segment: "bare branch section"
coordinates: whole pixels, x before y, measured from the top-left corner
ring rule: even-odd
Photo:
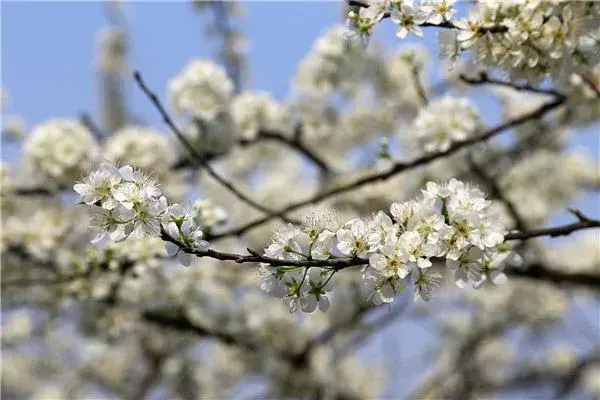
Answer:
[[[562,105],[567,100],[563,97],[559,97],[550,102],[544,104],[537,109],[516,118],[507,121],[467,140],[455,143],[446,150],[425,155],[409,162],[395,162],[392,167],[386,171],[366,176],[344,185],[320,193],[308,199],[291,204],[279,211],[256,220],[237,228],[219,234],[213,235],[213,239],[231,236],[238,236],[265,223],[270,221],[275,218],[290,212],[297,210],[306,206],[315,204],[328,199],[334,196],[354,190],[368,184],[386,180],[403,172],[411,170],[434,161],[451,155],[464,148],[486,141],[499,134],[507,130],[534,119],[539,118]]]
[[[190,154],[196,163],[206,169],[211,176],[224,187],[237,197],[239,200],[264,213],[272,215],[273,211],[253,200],[240,191],[230,182],[218,174],[202,156],[194,148],[175,124],[165,109],[155,93],[150,90],[145,83],[139,71],[134,71],[134,79],[140,88],[153,104],[158,111],[165,122]],[[286,222],[298,222],[283,215],[279,217]]]
[[[528,229],[527,224],[518,211],[514,203],[507,198],[496,179],[488,174],[473,158],[471,154],[469,154],[468,159],[471,171],[486,185],[492,197],[495,198],[505,205],[511,217],[515,223],[516,229],[521,232],[526,232]]]
[[[525,240],[537,237],[546,236],[555,237],[568,235],[576,231],[587,229],[600,227],[600,220],[593,219],[586,216],[580,211],[571,209],[570,212],[574,214],[578,218],[578,222],[556,227],[537,229],[531,230],[524,232],[509,233],[509,234],[505,236],[505,240]]]
[[[278,132],[264,130],[266,131],[259,131],[256,139],[252,140],[241,140],[239,143],[243,146],[265,140],[275,141],[285,145],[288,147],[297,151],[318,167],[321,172],[326,173],[331,172],[331,169],[326,162],[305,145],[300,139],[302,135],[296,134],[293,138],[289,138]],[[302,130],[302,126],[298,126],[298,130]]]
[[[557,98],[565,98],[565,95],[555,90],[549,89],[545,89],[537,88],[533,86],[526,84],[519,84],[490,78],[484,71],[478,75],[480,76],[474,78],[464,75],[460,75],[460,78],[462,81],[471,85],[493,85],[507,87],[514,89],[514,90],[528,92],[553,96]]]
[[[520,277],[553,283],[559,285],[572,286],[576,286],[584,288],[595,288],[596,290],[600,290],[600,275],[592,272],[565,272],[556,268],[550,268],[542,264],[535,263],[523,269],[519,268],[515,268],[505,271],[509,276]]]
[[[423,106],[427,106],[429,103],[429,99],[422,81],[420,71],[418,67],[412,66],[411,72],[414,82],[417,93],[421,101]]]

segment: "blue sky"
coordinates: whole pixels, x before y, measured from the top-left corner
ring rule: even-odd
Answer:
[[[94,61],[97,32],[107,23],[102,2],[26,2],[4,1],[0,3],[2,44],[1,63],[2,86],[8,89],[12,100],[8,113],[19,113],[30,127],[53,117],[69,117],[85,110],[99,121]],[[328,27],[341,20],[341,8],[339,2],[254,2],[245,4],[246,14],[240,27],[250,40],[249,62],[251,79],[247,88],[272,91],[280,100],[288,94],[290,78],[294,75],[298,61],[307,53],[315,38]],[[164,97],[167,81],[184,67],[190,59],[197,57],[212,57],[215,53],[215,42],[205,39],[203,22],[207,19],[195,12],[189,2],[135,2],[126,4],[132,41],[131,67],[141,70],[149,86]],[[133,112],[152,125],[163,128],[158,115],[130,78],[128,82],[128,101]],[[371,357],[382,358],[393,341],[398,349],[400,333],[393,326],[387,329],[391,332],[369,348]],[[577,136],[573,145],[585,148],[597,161],[599,145],[597,133],[590,132]],[[576,205],[591,216],[599,217],[598,196],[585,196]],[[415,324],[403,328],[408,336],[419,335],[423,346],[408,346],[406,350],[422,349],[426,344],[427,331]],[[391,24],[387,23],[378,30],[376,37],[390,45],[401,44],[394,36]],[[490,101],[483,100],[478,104],[488,121],[497,121],[496,109]],[[434,52],[435,34],[434,30],[426,30],[424,43]],[[2,159],[14,160],[19,152],[15,147],[4,147]],[[552,221],[556,223],[570,221],[572,217],[562,213]],[[398,384],[410,383],[410,375],[405,375]]]

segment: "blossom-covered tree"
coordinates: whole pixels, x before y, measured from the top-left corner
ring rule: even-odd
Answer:
[[[599,307],[600,265],[599,219],[573,206],[582,194],[597,199],[600,177],[597,157],[591,160],[571,146],[582,130],[598,130],[600,115],[600,3],[591,1],[489,0],[459,4],[456,0],[354,0],[342,4],[345,20],[324,31],[298,66],[285,101],[266,91],[245,91],[248,74],[245,39],[238,25],[243,6],[234,2],[196,1],[193,10],[211,17],[209,32],[218,38],[221,51],[215,60],[192,58],[167,82],[149,82],[142,65],[131,69],[128,19],[119,3],[107,4],[108,26],[99,33],[97,68],[101,90],[101,116],[57,117],[26,130],[20,117],[3,114],[3,139],[22,142],[19,162],[2,165],[2,390],[11,398],[314,398],[323,399],[404,398],[484,398],[517,390],[548,397],[600,396],[600,323],[586,317]],[[377,339],[388,326],[396,343],[421,349],[417,368],[389,348],[384,352],[397,366],[368,365],[356,349]],[[126,107],[127,82],[131,81],[162,119],[164,126],[148,127]],[[371,37],[383,25],[394,26],[398,42],[390,51]],[[403,324],[422,324],[432,338],[433,351],[403,331]],[[404,38],[436,36],[438,61],[431,61],[430,48],[405,45]],[[481,108],[482,95],[498,100],[498,111]],[[569,211],[569,223],[553,223],[560,211]],[[433,82],[427,69],[437,66],[442,83]]]

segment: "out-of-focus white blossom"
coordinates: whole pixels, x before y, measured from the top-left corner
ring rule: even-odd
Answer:
[[[254,139],[260,130],[275,131],[280,130],[285,124],[285,109],[273,99],[269,93],[263,92],[254,93],[250,92],[245,92],[233,98],[231,109],[232,116],[236,126],[236,131],[238,135],[245,139]]]
[[[224,153],[231,150],[236,141],[236,128],[232,116],[226,112],[222,112],[211,119],[202,121],[196,120],[190,122],[181,129],[186,138],[198,153],[211,155]],[[189,156],[188,152],[181,144],[178,151],[184,156]]]
[[[205,229],[210,230],[223,224],[227,221],[228,215],[226,211],[222,207],[215,205],[208,199],[203,199],[201,200],[197,200],[193,205],[193,218],[196,224],[203,226]]]
[[[300,93],[315,96],[327,95],[337,90],[344,92],[352,90],[360,79],[367,60],[366,53],[358,43],[346,40],[345,27],[337,26],[328,31],[316,41],[311,52],[301,61],[294,82],[295,87]]]
[[[187,64],[183,71],[169,82],[169,97],[176,112],[181,114],[185,113],[193,117],[203,120],[212,120],[219,114],[227,110],[233,91],[233,84],[223,68],[211,61],[196,59]]]
[[[156,131],[138,126],[127,126],[118,131],[107,140],[105,154],[108,159],[113,162],[130,164],[146,171],[151,171],[159,174],[167,171],[173,164],[175,155],[174,150],[172,145],[166,136]]]
[[[585,370],[582,381],[586,389],[594,396],[600,396],[600,367],[596,366],[591,366]]]
[[[546,150],[541,150],[533,153],[517,163],[508,171],[504,174],[500,181],[501,186],[506,192],[509,199],[515,204],[521,215],[525,216],[531,223],[539,224],[549,217],[553,210],[566,205],[580,193],[583,188],[594,185],[598,175],[598,167],[594,165],[583,154],[569,153],[560,156],[564,162],[557,163],[556,158],[559,154]]]
[[[39,260],[49,260],[56,256],[55,250],[59,248],[61,244],[67,244],[67,236],[72,233],[73,227],[72,222],[66,218],[66,215],[58,210],[50,208],[42,208],[25,218],[14,215],[9,217],[3,222],[2,237],[2,247],[5,248],[11,246],[21,247],[29,254]]]
[[[481,125],[477,108],[466,98],[454,98],[448,96],[431,103],[419,113],[408,132],[402,134],[402,138],[407,144],[408,148],[427,152],[446,151],[453,143],[464,141],[475,134]]]
[[[569,345],[563,345],[556,345],[550,348],[546,356],[547,358],[547,363],[550,367],[552,371],[560,374],[565,373],[571,370],[575,365],[577,361],[576,353],[574,351]]]
[[[99,155],[99,147],[93,136],[85,126],[75,121],[67,119],[54,119],[35,127],[24,143],[24,159],[33,166],[36,172],[49,179],[49,184],[60,185],[70,184],[91,168],[97,160]]]

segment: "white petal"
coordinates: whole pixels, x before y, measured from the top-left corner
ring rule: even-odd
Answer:
[[[194,257],[193,256],[193,255],[180,251],[177,256],[177,258],[181,264],[185,266],[189,266],[192,262]]]
[[[319,310],[324,313],[329,309],[330,303],[327,297],[323,296],[320,298],[319,305]]]
[[[167,242],[166,245],[167,256],[174,256],[179,251],[179,247],[176,245],[170,242]]]

